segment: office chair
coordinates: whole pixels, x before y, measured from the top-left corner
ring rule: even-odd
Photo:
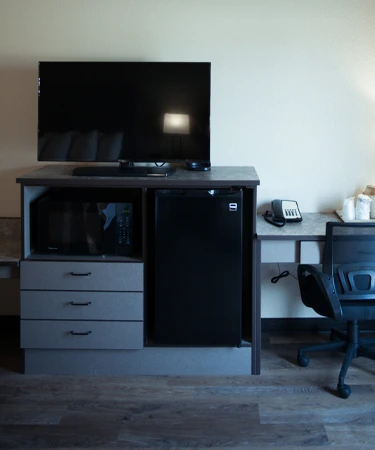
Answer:
[[[359,321],[375,320],[375,223],[357,222],[350,223],[334,222],[327,222],[326,227],[326,234],[323,258],[322,271],[311,265],[302,264],[298,265],[298,279],[302,302],[319,314],[340,323],[346,323],[346,331],[342,331],[332,328],[331,333],[331,342],[321,344],[304,346],[298,349],[297,360],[300,366],[305,367],[309,364],[309,359],[306,353],[317,351],[332,350],[340,351],[345,353],[337,384],[338,395],[343,398],[348,398],[351,393],[351,388],[343,382],[352,359],[362,356],[375,360],[375,350],[371,348],[375,343],[375,338],[363,338],[360,332]]]

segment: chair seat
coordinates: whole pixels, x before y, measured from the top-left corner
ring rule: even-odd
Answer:
[[[375,320],[375,310],[374,305],[368,304],[364,304],[362,305],[357,302],[351,302],[341,302],[341,304],[343,315],[343,321],[354,320],[362,321],[369,320]]]

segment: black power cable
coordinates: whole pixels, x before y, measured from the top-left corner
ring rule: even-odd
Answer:
[[[280,267],[278,263],[279,275],[271,278],[271,282],[275,284],[276,283],[282,278],[284,278],[290,275],[291,276],[297,280],[298,278],[291,274],[290,273],[290,272],[286,270],[280,273]]]
[[[280,279],[286,277],[290,275],[289,271],[284,271],[277,276],[271,278],[271,282],[273,283],[277,283]]]

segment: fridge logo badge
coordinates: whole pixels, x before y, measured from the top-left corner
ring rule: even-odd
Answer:
[[[237,203],[229,203],[229,211],[237,211],[238,206]]]

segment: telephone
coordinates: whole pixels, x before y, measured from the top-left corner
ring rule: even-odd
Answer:
[[[263,215],[264,219],[268,222],[276,226],[280,227],[284,226],[286,222],[302,222],[302,217],[298,205],[296,201],[275,199],[271,203],[271,211],[266,211]]]

